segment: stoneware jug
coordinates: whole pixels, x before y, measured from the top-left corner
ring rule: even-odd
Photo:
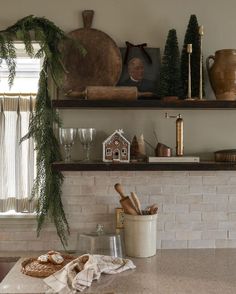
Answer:
[[[211,55],[207,58],[206,62],[209,78],[211,85],[216,97],[216,99],[221,100],[236,100],[236,49],[223,49],[215,52],[215,56]],[[213,64],[211,64],[210,60],[213,60]]]

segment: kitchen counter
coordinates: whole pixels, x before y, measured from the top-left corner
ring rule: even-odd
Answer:
[[[129,294],[154,294],[158,293],[163,294],[208,294],[206,293],[232,294],[236,294],[236,249],[199,249],[189,250],[159,250],[156,256],[150,258],[138,259],[132,259],[137,267],[135,270],[131,270],[115,275],[103,275],[99,281],[93,282],[92,286],[82,293],[116,294],[118,293]],[[38,294],[47,293],[48,289],[41,278],[35,278],[24,275],[20,272],[22,257],[6,276],[0,285],[0,294],[15,294],[19,293],[24,294]],[[0,257],[15,256],[37,256],[41,253],[29,252],[25,253],[17,252],[14,253],[0,252]]]

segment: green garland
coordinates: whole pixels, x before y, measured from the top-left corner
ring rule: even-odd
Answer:
[[[61,84],[65,69],[62,62],[62,53],[59,48],[62,43],[69,39],[65,33],[53,23],[45,18],[41,18],[30,15],[16,22],[15,24],[0,32],[0,61],[5,60],[9,70],[8,82],[10,86],[13,84],[15,75],[16,65],[16,49],[14,45],[14,40],[20,40],[24,42],[26,53],[32,58],[44,58],[43,66],[40,75],[39,84],[39,88],[36,99],[36,105],[35,112],[30,121],[29,130],[28,134],[21,139],[22,141],[31,137],[34,139],[37,153],[37,173],[32,192],[32,197],[38,197],[37,214],[37,220],[38,222],[37,231],[38,236],[47,216],[54,222],[58,235],[64,247],[67,245],[67,238],[70,232],[68,223],[66,218],[61,199],[61,188],[63,181],[63,176],[61,172],[53,170],[52,163],[61,160],[59,144],[54,134],[53,129],[54,124],[60,125],[60,121],[55,109],[52,108],[51,101],[48,89],[48,74],[50,74],[57,85]],[[34,52],[33,41],[39,42],[41,48],[36,52]],[[82,54],[86,53],[79,44],[76,44]]]

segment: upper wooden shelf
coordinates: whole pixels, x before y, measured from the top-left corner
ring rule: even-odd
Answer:
[[[192,101],[180,100],[172,101],[168,102],[156,99],[150,100],[120,101],[106,101],[90,100],[68,99],[63,100],[52,100],[53,107],[58,108],[118,108],[137,108],[144,109],[142,108],[153,109],[184,109],[236,109],[236,101],[211,100],[190,100]]]
[[[206,170],[215,171],[220,170],[224,171],[229,170],[236,171],[236,163],[224,162],[220,162],[208,161],[210,162],[188,163],[144,163],[120,163],[114,164],[110,163],[96,162],[85,163],[81,162],[72,162],[68,163],[62,162],[57,162],[53,163],[53,168],[58,171],[195,171],[197,170],[202,171]]]

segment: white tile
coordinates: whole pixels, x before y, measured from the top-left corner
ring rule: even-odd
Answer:
[[[216,244],[215,245],[215,240],[189,240],[188,243],[188,248],[215,248]]]
[[[161,248],[164,249],[182,249],[187,248],[187,241],[185,240],[161,240]]]

